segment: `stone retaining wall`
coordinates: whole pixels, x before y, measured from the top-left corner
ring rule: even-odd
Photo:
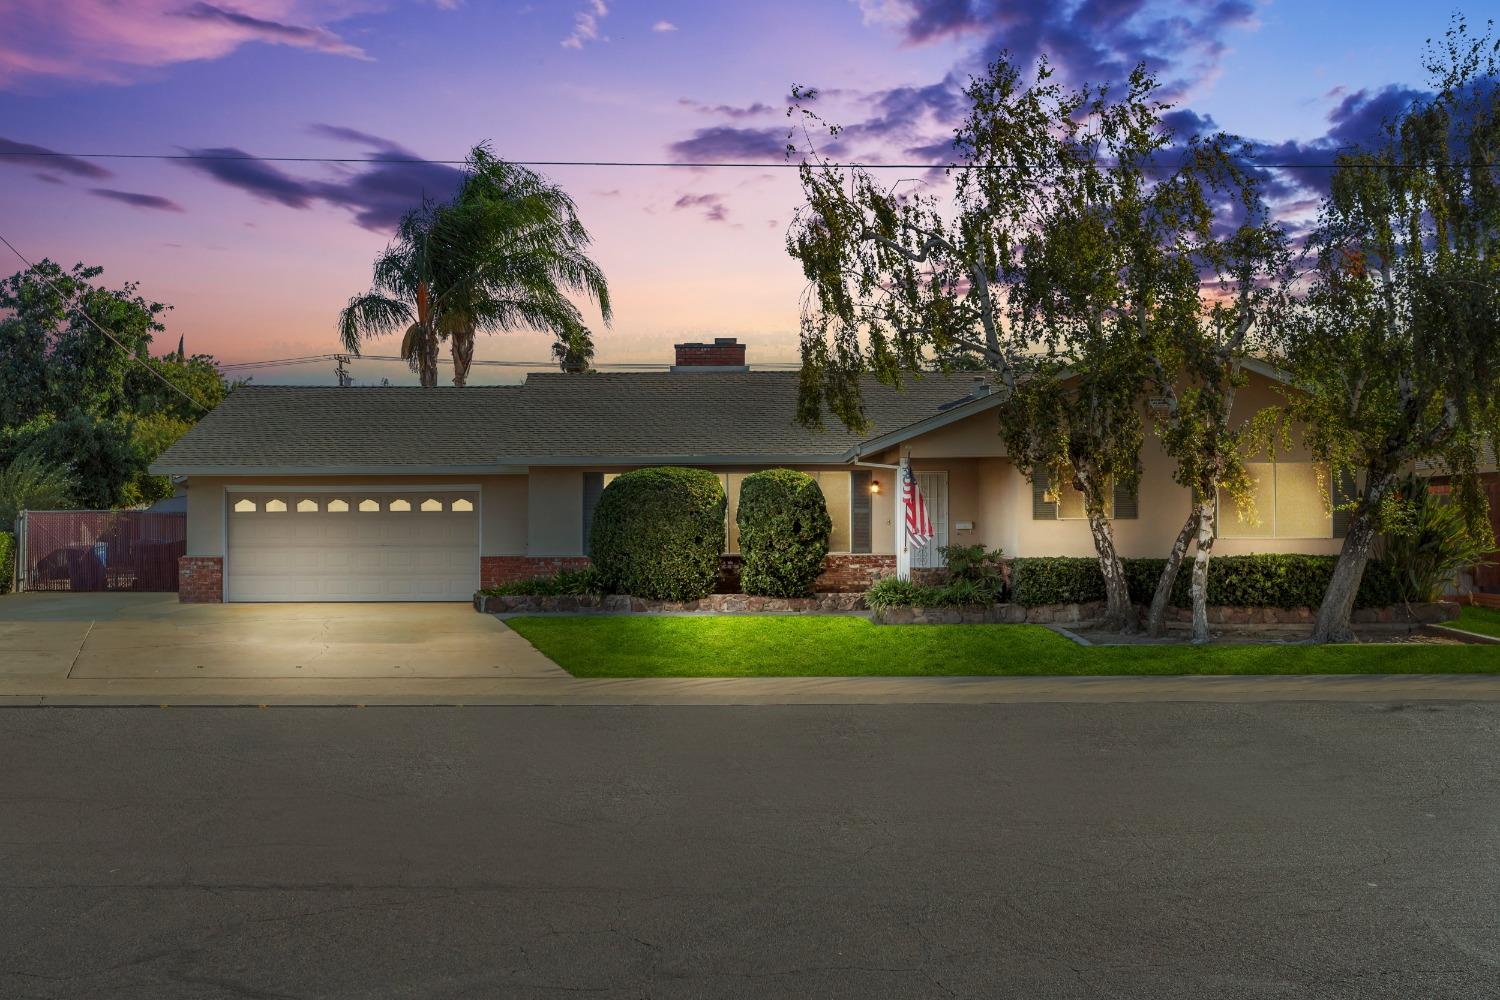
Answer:
[[[828,614],[867,610],[862,592],[821,593],[805,598],[776,598],[732,593],[714,594],[697,601],[658,601],[620,595],[534,596],[530,595],[474,596],[475,610],[485,613],[586,612],[638,613],[689,612],[712,613],[781,613]],[[878,624],[1074,624],[1096,621],[1104,617],[1105,603],[1092,602],[1029,607],[1007,604],[941,608],[893,607],[875,612],[872,617]],[[1459,614],[1458,604],[1440,602],[1355,611],[1355,623],[1431,624],[1454,620]],[[1218,606],[1209,608],[1209,622],[1222,625],[1276,625],[1311,624],[1315,617],[1314,610]],[[1191,616],[1182,609],[1173,609],[1173,621],[1187,621]]]
[[[1104,616],[1105,605],[1102,601],[1082,604],[1059,604],[1025,608],[1011,604],[954,608],[925,608],[903,607],[888,608],[875,613],[875,622],[883,624],[1023,623],[1062,624],[1096,621]],[[1431,624],[1454,620],[1459,615],[1459,606],[1449,601],[1355,610],[1352,621],[1357,624]],[[1316,617],[1316,610],[1305,607],[1290,609],[1258,607],[1213,606],[1207,609],[1209,623],[1223,625],[1311,625]],[[1190,609],[1169,609],[1169,621],[1186,622],[1191,620]],[[1144,620],[1146,608],[1137,606]]]
[[[740,594],[713,594],[698,601],[658,601],[620,595],[532,596],[523,595],[495,596],[475,595],[474,608],[483,613],[587,612],[644,613],[685,612],[730,613],[761,612],[825,614],[863,610],[865,606],[861,593],[826,593],[804,598],[777,598]]]

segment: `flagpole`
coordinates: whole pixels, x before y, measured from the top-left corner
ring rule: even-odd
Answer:
[[[893,519],[895,534],[896,570],[897,579],[909,580],[911,576],[911,555],[906,527],[905,509],[902,499],[905,494],[905,483],[909,473],[910,449],[904,446],[900,451],[895,488]]]

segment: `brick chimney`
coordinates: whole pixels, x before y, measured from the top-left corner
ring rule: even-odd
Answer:
[[[675,345],[675,363],[670,370],[674,373],[717,372],[738,372],[749,371],[746,362],[746,346],[732,338],[717,338],[711,343],[688,342]]]

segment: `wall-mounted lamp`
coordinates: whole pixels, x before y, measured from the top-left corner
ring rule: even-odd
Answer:
[[[872,476],[869,488],[869,492],[872,494],[879,494],[881,491],[881,485],[879,481]]]

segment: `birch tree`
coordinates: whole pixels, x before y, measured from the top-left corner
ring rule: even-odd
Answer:
[[[1170,597],[1184,559],[1193,550],[1190,586],[1193,642],[1208,642],[1207,595],[1209,563],[1217,533],[1220,493],[1226,493],[1240,505],[1249,505],[1251,485],[1243,460],[1248,449],[1267,446],[1275,429],[1270,420],[1232,421],[1237,392],[1247,380],[1243,362],[1261,354],[1280,317],[1285,315],[1292,272],[1287,234],[1271,218],[1253,177],[1235,168],[1236,156],[1226,156],[1210,175],[1220,179],[1215,194],[1232,193],[1245,217],[1222,238],[1210,228],[1186,257],[1201,259],[1214,276],[1201,291],[1182,282],[1183,302],[1174,322],[1161,322],[1154,340],[1150,380],[1164,407],[1156,422],[1162,447],[1175,461],[1174,479],[1190,492],[1190,510],[1170,550],[1149,608],[1147,630],[1152,637],[1164,634]],[[1218,198],[1204,197],[1205,208]]]
[[[1175,393],[1175,367],[1191,354],[1181,328],[1206,322],[1199,272],[1229,263],[1224,221],[1247,182],[1234,168],[1235,141],[1225,135],[1179,140],[1167,125],[1156,81],[1141,67],[1120,87],[1063,88],[1043,58],[1027,84],[1016,66],[1003,58],[965,88],[972,110],[956,134],[955,184],[950,202],[905,184],[884,189],[865,171],[846,172],[812,155],[800,170],[807,200],[789,234],[788,247],[809,280],[803,308],[801,419],[816,424],[825,407],[851,428],[864,426],[859,376],[869,373],[891,385],[920,367],[944,367],[965,351],[982,360],[1002,386],[1001,431],[1016,467],[1078,490],[1106,583],[1108,621],[1127,630],[1138,626],[1109,515],[1110,493],[1136,484],[1144,430],[1142,388],[1157,381]],[[1198,412],[1196,396],[1176,409],[1181,421]],[[1222,321],[1233,305],[1206,314]]]
[[[1454,497],[1474,533],[1487,538],[1486,502],[1475,475],[1485,441],[1500,432],[1500,96],[1497,86],[1497,43],[1489,32],[1474,36],[1460,17],[1424,60],[1436,92],[1387,124],[1381,142],[1341,157],[1310,248],[1317,265],[1298,313],[1285,330],[1284,349],[1299,391],[1289,397],[1288,412],[1306,426],[1308,446],[1333,469],[1358,474],[1344,542],[1313,630],[1315,642],[1348,641],[1353,603],[1379,531],[1399,523],[1401,503],[1394,486],[1412,463],[1425,460],[1445,466],[1455,481]]]

